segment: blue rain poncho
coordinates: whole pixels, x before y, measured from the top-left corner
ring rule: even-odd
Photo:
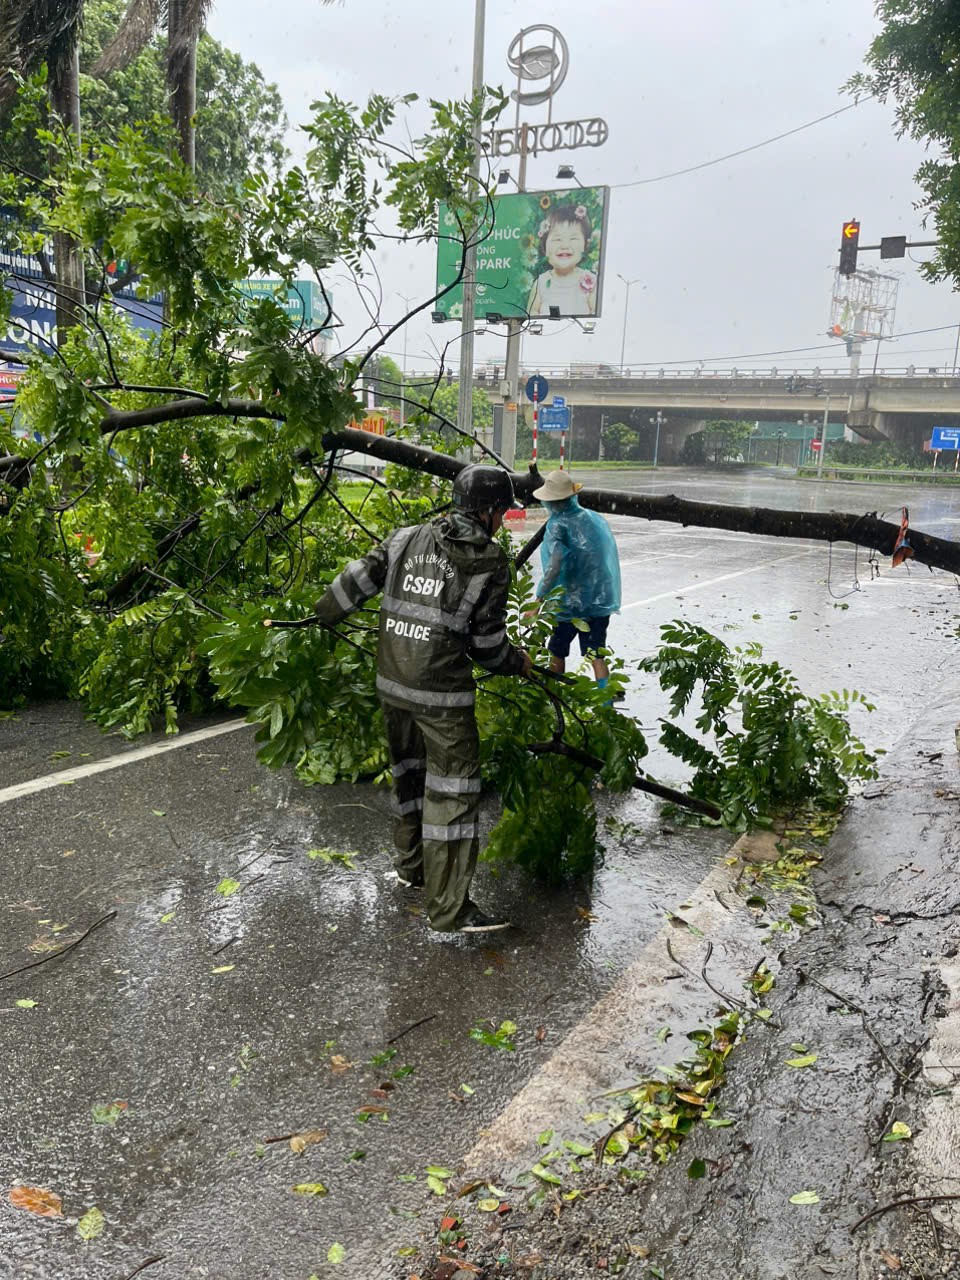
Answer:
[[[607,616],[620,610],[621,587],[618,551],[613,534],[602,515],[581,507],[577,498],[573,496],[561,503],[544,502],[549,515],[541,551],[543,576],[536,593],[541,600],[557,587],[564,589],[557,618],[561,620]]]

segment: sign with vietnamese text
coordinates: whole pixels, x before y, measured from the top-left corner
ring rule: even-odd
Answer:
[[[378,413],[369,413],[361,420],[352,420],[346,424],[352,429],[365,431],[380,435],[385,435],[388,421],[385,415]]]
[[[538,415],[538,423],[539,429],[545,432],[569,432],[570,410],[564,406],[558,407],[554,404],[541,409]]]
[[[960,428],[942,427],[934,427],[932,433],[930,445],[932,450],[960,450]]]
[[[237,287],[242,294],[253,299],[272,298],[279,304],[294,323],[311,328],[326,325],[332,317],[332,302],[329,294],[324,291],[316,281],[308,279],[299,279],[288,283],[276,278],[248,279],[240,282]]]
[[[494,198],[477,247],[476,315],[478,319],[542,317],[556,319],[575,316],[600,316],[601,310],[609,187],[504,194]],[[461,318],[464,292],[460,280],[464,250],[463,235],[454,211],[440,205],[438,246],[436,311],[448,319]]]

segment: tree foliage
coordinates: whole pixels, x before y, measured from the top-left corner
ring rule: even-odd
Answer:
[[[950,279],[960,286],[960,84],[956,72],[960,19],[956,5],[948,0],[879,0],[875,8],[882,27],[865,54],[868,73],[855,75],[846,86],[858,95],[866,93],[881,101],[894,100],[899,131],[937,152],[922,163],[914,177],[924,194],[919,206],[933,222],[939,246],[922,269],[931,281]]]
[[[615,422],[604,427],[602,433],[604,456],[612,461],[628,460],[636,457],[639,449],[639,437],[636,431],[623,423]]]
[[[277,173],[286,155],[283,139],[287,123],[278,87],[265,81],[259,69],[205,33],[200,36],[197,49],[197,131],[196,164],[199,188],[215,196],[238,187],[252,169]],[[122,67],[94,74],[95,66],[117,30],[126,6],[122,0],[85,0],[80,38],[80,108],[83,134],[95,145],[114,142],[120,128],[168,115],[165,77],[166,37],[155,31],[140,53]],[[32,121],[22,117],[18,125],[13,104],[0,111],[0,146],[7,162],[39,176],[48,173],[48,152]]]
[[[119,257],[138,264],[143,295],[164,294],[166,323],[157,334],[133,330],[107,291],[88,297],[61,348],[32,350],[15,412],[0,424],[0,699],[6,706],[47,691],[82,697],[97,723],[133,736],[158,721],[175,733],[180,712],[226,702],[256,721],[262,759],[273,767],[292,766],[308,783],[381,775],[387,759],[374,688],[375,611],[361,611],[333,630],[308,624],[312,601],[341,568],[399,525],[419,521],[446,505],[457,436],[435,401],[419,415],[445,433],[414,423],[418,444],[379,442],[395,463],[357,498],[341,454],[368,442],[343,428],[358,412],[364,373],[393,335],[388,328],[367,355],[327,360],[316,351],[316,333],[299,327],[272,297],[248,300],[237,284],[256,273],[291,280],[309,271],[322,287],[332,271],[360,276],[377,246],[377,227],[386,206],[409,238],[432,238],[440,200],[457,211],[465,244],[489,195],[470,180],[471,138],[477,115],[496,116],[500,102],[434,103],[431,130],[408,149],[396,141],[403,102],[376,95],[361,109],[332,96],[314,103],[306,161],[277,176],[257,169],[214,201],[177,156],[169,124],[156,116],[145,130],[123,124],[111,141],[38,134],[51,155],[50,180],[17,173],[0,174],[0,203],[19,202],[29,216],[17,235],[27,251],[67,227],[92,268]],[[611,791],[631,787],[647,747],[637,724],[613,709],[591,680],[574,677],[568,684],[482,679],[479,709],[486,777],[504,796],[505,813],[489,849],[552,876],[586,868],[598,849],[589,770],[555,751],[564,742],[603,759],[603,781]],[[835,772],[814,771],[803,786],[782,772],[751,793],[746,765],[719,783],[734,824],[793,794],[837,796],[851,766],[840,721],[816,740],[834,751]],[[512,598],[510,630],[542,660],[548,620],[525,624],[531,581],[520,574]],[[37,119],[43,85],[32,82],[22,93],[23,122]],[[730,797],[745,792],[737,817]]]
[[[717,465],[727,461],[740,459],[744,446],[754,432],[754,423],[730,420],[714,420],[706,423],[702,431],[688,438],[691,443],[684,456],[699,448],[701,460],[710,461]]]

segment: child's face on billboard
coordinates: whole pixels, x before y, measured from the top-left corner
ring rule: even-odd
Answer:
[[[545,256],[552,269],[559,275],[570,273],[579,265],[586,247],[583,231],[577,222],[561,222],[554,225],[547,234],[545,245]]]

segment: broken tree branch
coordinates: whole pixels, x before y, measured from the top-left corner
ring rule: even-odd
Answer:
[[[924,1195],[899,1199],[874,1209],[857,1220],[849,1229],[851,1234],[862,1225],[873,1218],[900,1207],[907,1206],[960,1200],[960,1192],[951,1194],[940,1194]]]
[[[635,777],[632,785],[637,789],[699,813],[714,820],[719,820],[722,816],[720,810],[710,803],[659,783],[649,778],[639,776]],[[528,743],[525,748],[533,754],[556,754],[565,756],[597,772],[604,768],[604,763],[601,759],[562,741],[555,740],[547,743]]]
[[[78,946],[92,933],[102,925],[117,916],[117,910],[112,910],[97,920],[90,926],[77,938],[56,951],[38,960],[0,974],[1,981],[44,964],[51,960],[61,957]]]
[[[801,968],[797,970],[802,980],[808,981],[829,995],[839,1000],[847,1007],[858,1013],[864,1030],[872,1040],[888,1065],[900,1079],[907,1080],[911,1078],[909,1074],[900,1068],[892,1059],[888,1051],[869,1024],[865,1010],[847,997],[827,986]]]

